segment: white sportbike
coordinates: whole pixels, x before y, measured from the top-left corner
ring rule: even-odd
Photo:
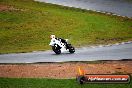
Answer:
[[[66,44],[65,42],[64,44],[61,40],[62,39],[52,38],[50,44],[49,44],[52,48],[53,51],[57,54],[61,54],[61,53],[65,48],[65,50],[71,52],[69,53],[74,53],[75,52],[75,48],[69,43],[68,44],[68,39],[65,39]]]

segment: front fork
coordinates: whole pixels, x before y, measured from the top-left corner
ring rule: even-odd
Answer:
[[[62,48],[58,45],[56,44],[54,45],[56,49],[60,49]]]

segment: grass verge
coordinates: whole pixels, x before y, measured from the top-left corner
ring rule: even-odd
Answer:
[[[68,38],[74,46],[78,47],[80,46],[101,44],[105,44],[118,42],[132,40],[132,19],[118,17],[114,16],[106,15],[90,11],[83,10],[79,9],[71,8],[60,6],[49,4],[38,2],[36,2],[32,0],[0,0],[0,49],[0,53],[10,53],[23,52],[27,52],[39,50],[46,50],[51,48],[48,45],[50,41],[49,37],[51,34],[55,34],[56,36],[64,38]]]
[[[75,79],[50,79],[40,78],[42,79],[34,78],[0,78],[0,88],[131,88],[132,84],[132,80],[129,84],[87,84],[81,85],[77,83]]]

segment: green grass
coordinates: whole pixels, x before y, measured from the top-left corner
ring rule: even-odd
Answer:
[[[31,0],[0,0],[0,4],[10,6],[11,6],[15,9],[11,10],[1,11],[0,14],[0,53],[6,53],[23,52],[27,52],[39,50],[46,50],[50,49],[49,43],[50,41],[49,35],[54,34],[59,37],[66,38],[68,38],[74,46],[78,47],[88,45],[105,44],[119,42],[125,41],[132,40],[132,19],[118,17],[114,16],[110,16],[90,11],[83,10],[71,8],[60,6],[49,4],[37,2],[35,2]]]
[[[132,82],[131,80],[130,84],[87,84],[81,85],[77,83],[75,79],[53,79],[37,78],[0,78],[0,88],[131,88],[132,86]]]

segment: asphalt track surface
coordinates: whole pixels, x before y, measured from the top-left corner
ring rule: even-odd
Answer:
[[[61,5],[65,6],[78,8],[90,10],[97,11],[106,12],[110,12],[115,14],[113,15],[118,15],[130,17],[131,19],[132,15],[132,1],[128,0],[34,0],[37,1],[49,3]]]
[[[107,45],[109,46],[103,46],[105,47],[101,46],[88,47],[80,48],[76,48],[76,52],[73,54],[69,54],[69,52],[65,51],[61,52],[63,53],[59,55],[57,55],[51,50],[45,51],[39,51],[27,53],[10,54],[1,54],[0,57],[0,63],[29,63],[46,62],[59,62],[76,61],[88,61],[105,60],[115,60],[128,59],[132,59],[132,43],[128,43],[124,44],[116,44],[111,46]]]
[[[63,51],[62,54],[58,55],[55,54],[52,50],[44,51],[33,52],[27,53],[9,54],[1,54],[0,57],[0,63],[29,63],[46,62],[59,62],[76,61],[87,61],[104,60],[115,60],[128,59],[132,59],[132,43],[128,43],[124,44],[118,44],[110,46],[109,45],[104,47],[102,46],[93,47],[76,48],[76,52],[74,54],[70,54],[66,51]],[[66,6],[79,8],[86,9],[97,10],[101,11],[110,12],[124,16],[131,17],[132,17],[132,2],[128,2],[127,0],[35,0],[37,1],[41,1],[49,3],[62,5]]]

